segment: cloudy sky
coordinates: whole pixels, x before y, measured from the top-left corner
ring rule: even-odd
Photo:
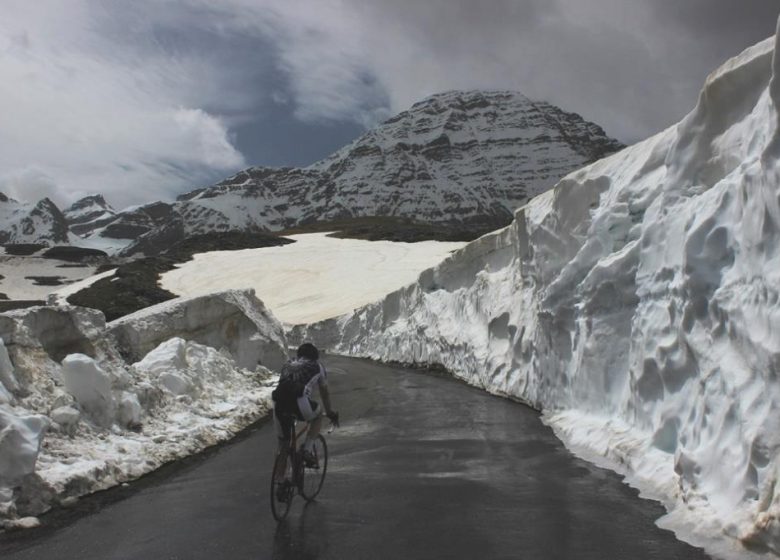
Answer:
[[[724,60],[774,33],[779,9],[777,0],[378,0],[3,0],[0,33],[0,190],[25,201],[49,196],[62,205],[93,192],[103,192],[116,207],[161,199],[210,183],[249,165],[305,165],[320,159],[359,135],[365,129],[432,93],[452,89],[513,89],[581,114],[624,142],[637,141],[679,120],[693,105],[705,76]]]

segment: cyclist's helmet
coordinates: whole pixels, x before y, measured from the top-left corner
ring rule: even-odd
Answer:
[[[319,351],[313,344],[309,343],[303,343],[297,350],[297,357],[307,359],[313,361],[317,361],[319,358]]]

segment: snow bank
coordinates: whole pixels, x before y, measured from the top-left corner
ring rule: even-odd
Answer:
[[[20,484],[34,472],[36,461],[47,424],[46,417],[39,415],[16,414],[15,410],[7,405],[0,405],[0,518],[9,517],[14,514],[14,497],[12,488]]]
[[[86,412],[94,423],[103,427],[109,427],[114,423],[116,414],[116,403],[112,391],[112,383],[110,377],[88,356],[81,354],[70,354],[62,362],[62,375],[66,391],[72,395],[82,410]]]
[[[294,336],[312,338],[338,352],[384,360],[443,364],[457,376],[489,391],[521,399],[544,411],[547,420],[573,449],[629,475],[631,482],[665,502],[670,513],[661,521],[686,538],[725,555],[752,552],[780,555],[780,382],[780,56],[773,58],[774,38],[743,52],[709,77],[694,111],[684,121],[652,138],[568,176],[557,187],[518,210],[512,226],[473,242],[433,269],[423,272],[417,282],[353,314],[294,331]]]
[[[275,377],[263,364],[279,362],[286,349],[281,326],[250,292],[227,292],[195,301],[170,302],[145,311],[142,315],[107,327],[101,313],[80,307],[40,307],[0,314],[0,524],[9,527],[35,526],[35,519],[19,517],[36,515],[61,502],[141,476],[165,463],[196,452],[228,438],[266,413]]]
[[[13,392],[18,390],[19,386],[15,376],[13,365],[11,361],[2,339],[0,339],[0,404],[10,404],[13,400]]]
[[[275,370],[279,369],[286,359],[283,329],[276,319],[255,296],[253,290],[233,290],[188,298],[180,298],[147,308],[112,322],[108,328],[108,333],[113,337],[127,359],[138,360],[162,342],[176,336],[195,341],[208,346],[227,349],[240,367],[252,369],[259,364]]]

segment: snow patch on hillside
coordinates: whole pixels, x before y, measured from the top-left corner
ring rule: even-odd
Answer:
[[[24,516],[35,516],[58,504],[67,504],[79,496],[134,479],[168,462],[186,456],[227,439],[267,412],[276,376],[264,364],[279,363],[287,351],[282,328],[251,292],[227,292],[190,300],[167,302],[107,328],[101,312],[78,307],[39,307],[0,315],[0,526],[13,527],[35,526],[35,521]]]
[[[421,271],[438,263],[465,243],[431,241],[408,243],[332,238],[325,233],[288,236],[296,243],[282,246],[235,251],[221,251],[194,255],[194,259],[161,276],[160,286],[178,295],[192,296],[228,288],[235,289],[252,288],[281,321],[291,324],[317,321],[343,314],[377,299],[413,281]]]
[[[684,121],[652,138],[572,174],[516,212],[512,226],[467,245],[437,267],[422,273],[417,282],[349,315],[295,331],[338,352],[378,359],[444,365],[458,377],[491,392],[521,399],[545,412],[545,418],[570,447],[623,473],[648,494],[662,499],[670,512],[661,522],[687,538],[725,555],[780,554],[780,252],[780,56],[773,56],[776,39],[770,39],[733,58],[709,77],[694,111]]]

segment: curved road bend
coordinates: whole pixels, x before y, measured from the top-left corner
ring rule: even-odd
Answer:
[[[530,409],[445,378],[354,359],[328,357],[335,405],[345,422],[341,429],[330,435],[331,464],[320,500],[305,508],[297,497],[288,520],[277,527],[269,511],[269,482],[274,436],[268,421],[236,441],[145,478],[129,486],[81,500],[76,510],[43,517],[47,528],[0,537],[0,557],[4,560],[87,559],[373,559],[632,559],[696,560],[708,557],[653,524],[664,511],[658,504],[642,500],[614,474],[574,458]]]

